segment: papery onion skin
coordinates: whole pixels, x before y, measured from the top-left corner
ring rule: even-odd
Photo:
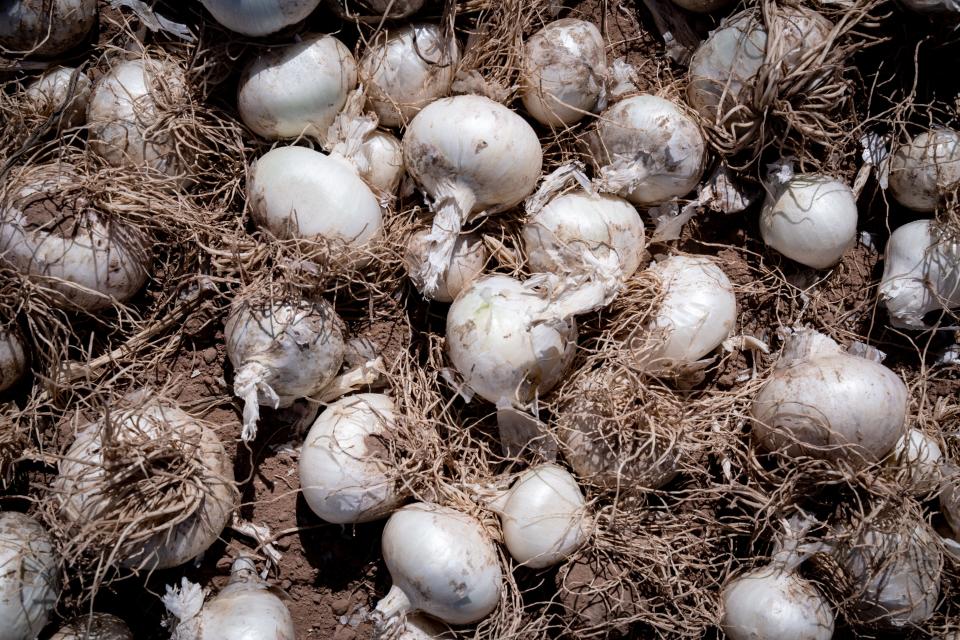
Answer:
[[[576,123],[595,108],[603,92],[607,74],[605,44],[599,29],[592,23],[578,19],[566,18],[549,23],[525,42],[521,71],[521,98],[528,113],[540,123],[550,126],[562,126]]]
[[[195,640],[296,640],[295,629],[292,617],[286,605],[257,574],[254,563],[249,559],[241,557],[234,561],[230,582],[217,596],[205,604],[199,615],[199,633]]]
[[[204,6],[222,26],[235,32],[251,36],[261,36],[268,35],[303,20],[319,6],[321,0],[200,0]]]
[[[452,37],[444,43],[439,25],[416,23],[391,32],[385,41],[376,41],[369,47],[359,63],[359,76],[367,94],[367,106],[378,115],[381,126],[398,127],[408,122],[426,105],[449,94],[459,59],[459,53],[456,40]]]
[[[430,298],[440,302],[452,302],[464,288],[481,275],[489,258],[489,253],[483,241],[477,234],[467,233],[459,236],[456,242],[450,263],[439,280],[437,289]],[[422,294],[424,290],[423,282],[418,278],[422,264],[427,260],[428,244],[426,240],[429,230],[422,230],[412,235],[407,245],[405,260],[408,272],[415,286]]]
[[[310,509],[326,521],[339,524],[368,522],[382,518],[398,507],[403,498],[395,478],[390,476],[389,449],[382,442],[390,440],[397,427],[394,404],[387,395],[364,393],[342,398],[327,407],[315,421],[304,441],[299,460],[301,491]]]
[[[393,581],[392,592],[377,605],[377,609],[388,617],[400,611],[421,611],[450,624],[467,624],[478,621],[490,614],[499,603],[503,580],[502,568],[494,545],[477,519],[451,508],[423,502],[409,505],[394,513],[388,521],[382,533],[382,554]]]
[[[732,640],[830,640],[834,631],[834,615],[828,602],[812,583],[793,573],[774,565],[753,570],[739,576],[725,586],[722,591],[723,615],[720,625],[726,635]]]
[[[327,35],[315,35],[288,46],[263,52],[244,69],[238,88],[238,111],[245,125],[258,135],[269,140],[310,136],[322,142],[327,141],[327,131],[345,104],[349,93],[357,84],[357,64],[350,50],[337,39]]]
[[[26,346],[17,328],[6,328],[0,327],[0,393],[8,390],[25,375],[28,362]]]
[[[50,640],[134,640],[132,633],[124,621],[114,615],[99,613],[94,613],[87,616],[81,617],[62,627],[48,639]]]
[[[33,518],[17,512],[0,512],[0,618],[4,623],[0,630],[0,640],[34,640],[49,620],[59,596],[59,560],[53,539],[44,527]]]
[[[543,311],[549,303],[526,289],[520,282],[508,276],[496,274],[479,278],[462,291],[448,311],[446,330],[447,347],[450,358],[468,386],[487,401],[497,404],[507,403],[524,405],[553,388],[562,378],[573,359],[577,334],[575,321],[571,318],[550,323],[534,323],[532,313]]]
[[[348,162],[304,147],[276,147],[262,156],[251,169],[247,187],[248,200],[255,223],[268,229],[279,238],[322,238],[344,242],[353,247],[359,247],[379,237],[382,231],[382,210],[374,194]]]
[[[890,158],[889,187],[892,196],[902,205],[917,212],[930,213],[935,211],[943,196],[960,185],[960,133],[949,129],[941,128],[921,133],[905,144],[898,146]]]
[[[37,115],[48,117],[60,110],[62,112],[55,126],[61,129],[79,126],[84,123],[93,85],[89,77],[84,73],[70,67],[58,67],[45,73],[27,87],[25,95]],[[69,93],[71,80],[75,72],[77,76],[73,94]]]
[[[42,57],[53,56],[71,49],[84,41],[96,22],[98,13],[96,0],[9,0],[0,4],[0,49],[6,49],[12,52]]]
[[[855,242],[858,217],[856,198],[849,186],[829,177],[820,175],[800,175],[777,187],[767,196],[760,219],[760,232],[765,243],[787,257],[801,264],[817,269],[829,268],[839,262],[843,255]]]

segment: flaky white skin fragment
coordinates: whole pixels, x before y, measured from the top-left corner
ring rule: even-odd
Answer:
[[[960,186],[960,133],[947,128],[939,128],[919,134],[904,144],[897,147],[891,157],[889,175],[889,189],[895,200],[907,208],[924,213],[934,212],[944,195]]]
[[[303,20],[320,4],[320,0],[200,0],[205,8],[212,14],[216,21],[231,31],[251,36],[262,36],[270,34]]]
[[[44,57],[60,54],[80,44],[90,32],[97,20],[98,12],[96,0],[10,0],[0,4],[0,50],[13,54],[25,54]]]
[[[60,130],[84,124],[88,105],[92,90],[92,82],[88,76],[74,68],[61,66],[46,72],[39,78],[28,86],[25,93],[31,107],[39,115],[48,117],[59,111],[61,115],[55,125]],[[70,91],[71,81],[75,74],[76,78],[72,95]]]
[[[431,299],[441,302],[452,302],[466,286],[481,275],[489,258],[489,253],[481,237],[474,233],[465,233],[458,236],[448,265],[438,280],[436,291],[431,295]],[[412,235],[408,242],[405,257],[406,268],[413,284],[423,294],[425,289],[421,277],[428,259],[429,243],[427,239],[431,231],[421,230]]]
[[[40,523],[25,514],[9,511],[0,514],[0,618],[3,622],[0,635],[3,640],[34,640],[47,623],[58,600],[60,588],[60,561],[52,537]]]

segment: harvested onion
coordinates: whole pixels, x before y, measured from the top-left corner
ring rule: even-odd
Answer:
[[[4,640],[34,640],[47,623],[59,597],[59,560],[53,540],[45,528],[30,516],[14,512],[0,513],[0,625],[0,637]]]
[[[0,5],[0,50],[7,50],[11,53],[41,56],[54,56],[73,48],[83,41],[97,22],[97,0],[10,0]]]
[[[70,67],[57,67],[45,73],[38,79],[27,87],[25,95],[31,107],[38,116],[49,117],[56,113],[60,114],[56,124],[58,129],[80,126],[85,122],[87,109],[92,90],[92,82],[86,74]],[[71,81],[76,74],[76,80],[71,94]]]
[[[447,268],[439,278],[437,288],[430,298],[442,302],[452,302],[462,290],[482,273],[489,257],[489,253],[483,241],[477,234],[467,233],[458,236]],[[427,238],[430,232],[426,230],[422,230],[412,235],[408,242],[405,257],[405,263],[409,276],[420,293],[424,293],[424,284],[420,277],[424,270],[424,266],[428,258],[429,245]]]
[[[27,369],[27,352],[22,338],[16,327],[6,328],[0,327],[0,392],[6,391],[22,378]]]
[[[319,5],[320,0],[240,0],[200,0],[204,6],[220,24],[235,32],[252,36],[262,36],[270,34],[303,20]]]
[[[919,134],[905,144],[898,146],[891,157],[889,173],[889,188],[894,198],[902,205],[916,211],[927,213],[935,211],[943,196],[960,185],[960,133],[949,129],[941,128]]]
[[[63,626],[48,639],[50,640],[134,640],[133,635],[126,623],[121,619],[113,615],[100,613],[94,613],[75,620],[68,624]]]
[[[918,429],[914,428],[907,431],[894,446],[892,463],[899,467],[899,478],[902,485],[916,495],[922,495],[932,491],[940,486],[942,478],[941,468],[943,455],[938,442]]]

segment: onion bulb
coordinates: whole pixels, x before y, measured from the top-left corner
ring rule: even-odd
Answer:
[[[706,13],[718,10],[730,4],[731,0],[673,0],[674,3],[683,8],[690,11],[700,13]]]
[[[395,195],[402,179],[404,170],[401,142],[394,136],[384,131],[374,131],[368,135],[360,146],[358,168],[359,174],[376,193],[391,195]]]
[[[424,284],[424,293],[429,297],[437,291],[441,276],[450,263],[458,235],[464,222],[480,212],[495,213],[518,204],[535,189],[542,165],[542,150],[536,134],[524,119],[499,103],[477,95],[463,95],[434,101],[418,113],[408,126],[403,139],[404,158],[407,171],[431,199],[434,216],[432,231],[427,240],[429,258],[420,277]]]
[[[212,429],[167,401],[146,397],[140,392],[128,399],[132,409],[114,410],[99,421],[83,427],[61,462],[53,490],[59,502],[60,517],[86,543],[103,545],[114,551],[121,566],[139,570],[163,569],[181,565],[197,557],[215,542],[232,515],[238,499],[231,461],[219,439]]]
[[[389,450],[383,443],[390,440],[397,428],[394,404],[386,395],[363,393],[342,398],[326,408],[315,421],[304,442],[299,459],[300,481],[303,495],[311,510],[326,521],[339,524],[367,522],[384,517],[396,508],[403,498],[395,478],[390,475]]]
[[[703,173],[705,160],[705,141],[696,122],[671,101],[652,95],[638,95],[619,101],[600,115],[596,128],[589,137],[592,160],[599,168],[601,189],[620,195],[637,205],[652,206],[687,194],[697,185]]]
[[[856,198],[849,186],[826,176],[818,175],[797,175],[781,185],[774,186],[767,196],[760,218],[760,232],[765,243],[787,257],[806,266],[818,269],[828,268],[839,262],[842,256],[855,242],[858,217]]]
[[[445,625],[426,616],[421,614],[414,614],[406,617],[403,621],[403,627],[396,640],[454,640],[455,636],[453,632]]]
[[[520,76],[522,101],[528,113],[540,123],[550,126],[573,125],[594,109],[603,94],[607,76],[605,44],[599,29],[592,23],[578,19],[566,18],[549,23],[525,42]]]
[[[6,196],[0,203],[0,255],[15,268],[48,290],[56,293],[66,306],[74,306],[87,311],[97,310],[131,299],[148,280],[150,260],[147,238],[134,227],[106,217],[91,207],[90,194],[85,191],[82,177],[72,165],[59,163],[25,168],[6,183]]]
[[[940,487],[941,491],[939,499],[941,512],[953,532],[955,539],[960,543],[960,474],[955,467],[947,467],[942,477]]]
[[[6,391],[22,378],[27,369],[27,352],[22,338],[19,332],[15,327],[9,328],[0,327],[0,392]]]
[[[40,56],[52,56],[63,53],[80,44],[90,32],[97,20],[97,0],[9,0],[0,4],[0,49],[13,54],[24,54]]]
[[[960,185],[960,133],[949,129],[941,128],[921,133],[905,144],[898,146],[890,159],[889,178],[889,188],[894,198],[902,205],[915,211],[927,213],[935,211],[943,196]]]
[[[182,182],[190,181],[177,150],[174,133],[159,127],[165,117],[177,111],[188,99],[187,79],[183,70],[173,60],[145,57],[119,63],[97,81],[93,89],[87,111],[90,149],[114,166],[149,167],[171,176],[179,176]]]
[[[75,620],[68,624],[63,626],[48,639],[51,640],[133,640],[134,636],[125,622],[121,619],[113,615],[101,613],[94,613]]]
[[[249,558],[241,556],[234,560],[229,581],[215,598],[203,604],[203,590],[183,577],[180,587],[168,587],[163,601],[168,610],[178,622],[171,640],[295,640],[295,630],[292,617],[286,605],[271,586],[258,576],[254,562]]]
[[[585,543],[590,531],[591,523],[584,497],[575,479],[563,468],[554,464],[541,464],[522,473],[512,487],[488,502],[488,506],[501,517],[505,545],[515,561],[527,567],[537,569],[560,563],[571,556]]]
[[[17,512],[2,512],[0,516],[0,639],[5,640],[34,640],[47,623],[59,597],[59,560],[53,540],[45,528],[33,518]]]
[[[906,386],[894,372],[875,361],[845,353],[832,339],[809,329],[802,329],[794,332],[787,340],[777,367],[756,396],[752,405],[753,437],[765,451],[781,451],[792,457],[806,455],[834,461],[843,460],[858,467],[877,461],[886,456],[904,433],[908,393]]]
[[[263,52],[245,68],[240,80],[238,98],[238,111],[245,125],[255,133],[267,139],[295,138],[304,134],[326,143],[328,129],[346,103],[349,92],[357,86],[357,68],[355,60],[349,49],[336,38],[326,35],[314,35],[292,45]]]
[[[242,436],[245,441],[255,438],[260,404],[275,408],[290,407],[295,400],[316,394],[329,384],[338,373],[343,362],[345,349],[341,321],[332,307],[326,301],[294,301],[241,299],[235,302],[225,325],[225,338],[227,354],[235,370],[234,394],[244,400],[244,424]]]
[[[927,494],[941,485],[941,465],[942,453],[937,441],[918,429],[914,428],[907,431],[897,442],[893,451],[893,463],[901,469],[900,482],[915,495]]]
[[[359,76],[366,90],[368,107],[378,115],[381,126],[398,127],[406,123],[426,105],[449,94],[459,59],[457,43],[452,34],[445,40],[442,29],[438,25],[418,23],[406,26],[390,32],[388,36],[371,44],[359,62]]]
[[[254,220],[279,238],[325,239],[329,241],[339,241],[357,249],[380,237],[382,229],[382,212],[376,196],[358,174],[354,166],[339,156],[325,154],[304,147],[289,146],[274,148],[261,157],[251,168],[247,186],[247,196]]]
[[[458,235],[449,263],[438,281],[438,286],[431,298],[441,302],[452,302],[464,288],[482,273],[489,257],[489,253],[482,239],[475,232]],[[424,265],[428,259],[429,244],[427,240],[430,230],[422,230],[413,234],[408,242],[405,260],[408,273],[417,290],[424,293],[424,284],[420,277],[423,273]]]
[[[552,302],[517,280],[505,275],[495,274],[479,278],[462,291],[450,307],[447,315],[446,336],[448,353],[454,365],[463,377],[467,386],[488,401],[500,405],[526,405],[550,390],[562,379],[573,359],[577,335],[575,320],[558,311],[559,303]]]
[[[420,502],[403,507],[390,517],[382,533],[382,554],[393,581],[390,591],[376,606],[376,611],[383,624],[389,625],[408,612],[420,611],[450,624],[467,624],[478,621],[490,614],[499,604],[503,581],[503,574],[495,546],[479,521],[471,516],[451,508],[434,504]]]
[[[59,112],[56,128],[63,129],[84,125],[89,100],[92,90],[92,82],[86,74],[74,68],[61,66],[46,72],[27,87],[25,95],[32,110],[39,116],[49,117]],[[77,75],[72,94],[70,87],[73,75]]]
[[[960,307],[960,242],[947,237],[935,222],[930,220],[917,220],[901,226],[892,233],[885,250],[885,266],[879,289],[879,294],[889,313],[891,324],[897,327],[911,329],[927,328],[924,317],[928,312]]]
[[[417,12],[424,5],[424,0],[360,0],[362,4],[366,6],[368,10],[372,12],[376,15],[392,19],[397,19],[407,17]]]
[[[200,0],[218,23],[235,32],[251,36],[265,36],[305,19],[319,5],[320,0]]]

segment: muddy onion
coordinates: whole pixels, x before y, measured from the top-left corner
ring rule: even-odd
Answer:
[[[729,640],[830,640],[834,631],[834,616],[829,603],[813,584],[791,571],[776,563],[743,573],[727,584],[722,590],[723,615],[720,625]]]
[[[525,44],[520,76],[522,101],[528,113],[540,123],[550,126],[569,125],[577,122],[595,108],[603,92],[607,74],[605,44],[598,28],[592,23],[577,19],[567,18],[552,22],[530,37]]]
[[[760,232],[765,243],[785,256],[801,264],[817,269],[824,269],[835,265],[855,242],[858,217],[856,198],[849,186],[826,176],[818,175],[798,175],[783,184],[774,186],[770,189],[760,217]]]
[[[0,327],[0,392],[6,391],[22,378],[27,369],[27,352],[22,338],[16,327],[8,328]]]
[[[434,216],[431,234],[427,239],[429,247],[423,273],[419,275],[426,295],[431,296],[438,290],[440,277],[448,267],[462,225],[476,212],[496,213],[518,204],[534,190],[542,166],[542,150],[536,134],[527,122],[515,112],[487,98],[475,95],[464,95],[435,101],[418,113],[408,126],[403,138],[404,160],[407,171],[431,199]]]
[[[879,294],[888,311],[892,324],[897,327],[912,329],[925,329],[924,315],[932,311],[960,307],[960,243],[947,236],[933,220],[917,220],[899,227],[892,233],[885,250],[885,266],[879,289]]]
[[[790,456],[806,455],[829,460],[843,460],[860,467],[885,457],[904,433],[908,391],[900,377],[878,362],[846,353],[831,339],[812,330],[796,330],[787,340],[779,363],[754,400],[752,408],[753,437],[765,451],[781,451]]]
[[[434,504],[420,502],[403,507],[390,517],[382,533],[382,554],[393,581],[390,591],[376,606],[376,611],[384,621],[391,621],[406,613],[421,611],[450,624],[466,624],[478,621],[490,614],[499,603],[503,582],[503,575],[495,545],[478,520],[455,509]]]
[[[239,0],[200,0],[205,8],[212,14],[216,21],[231,31],[251,36],[262,36],[270,34],[303,20],[319,5],[320,0]]]
[[[86,37],[97,21],[97,0],[10,0],[0,5],[0,48],[10,52],[42,56],[51,56],[62,53],[80,44]]]
[[[901,469],[900,481],[908,489],[916,495],[926,494],[940,486],[941,480],[941,460],[943,456],[938,442],[918,429],[914,428],[907,431],[897,442],[893,451],[893,463]]]
[[[58,67],[45,73],[26,88],[25,96],[35,113],[44,117],[52,116],[55,112],[60,112],[57,128],[61,129],[79,126],[85,122],[87,108],[92,89],[92,82],[86,74],[70,67]],[[70,84],[74,74],[77,75],[72,95],[70,91]]]
[[[589,137],[592,160],[600,171],[600,186],[603,190],[618,194],[638,205],[651,206],[688,194],[697,184],[704,170],[705,154],[705,141],[696,122],[671,101],[652,95],[638,95],[619,101],[600,115],[596,128]]]
[[[7,640],[34,640],[47,623],[59,597],[59,560],[53,540],[45,528],[30,516],[14,512],[0,513],[0,638]]]
[[[447,268],[439,278],[436,291],[432,294],[431,299],[443,302],[452,302],[464,288],[482,273],[489,257],[489,253],[482,239],[476,233],[465,233],[458,236]],[[424,265],[428,259],[429,244],[427,238],[430,230],[421,230],[412,235],[408,242],[405,257],[405,264],[409,275],[417,290],[424,294],[424,284],[420,277],[423,273]]]
[[[942,197],[960,185],[960,133],[949,129],[941,128],[919,134],[905,144],[898,146],[890,159],[889,178],[889,188],[894,198],[902,205],[915,211],[927,213],[935,211]]]
[[[305,134],[324,143],[327,139],[327,131],[346,102],[349,92],[357,86],[357,68],[355,60],[349,49],[333,36],[315,35],[288,46],[263,52],[245,68],[239,84],[238,97],[238,111],[245,125],[257,134],[268,139],[294,138]]]
[[[50,640],[134,640],[133,635],[124,621],[114,615],[99,613],[94,613],[77,619],[63,626],[48,639]]]
[[[299,460],[299,472],[302,493],[311,510],[326,521],[339,524],[367,522],[384,517],[398,506],[403,497],[388,463],[388,448],[383,444],[392,438],[397,427],[393,402],[386,395],[365,393],[345,397],[328,406],[315,421],[304,441]]]
[[[296,400],[316,394],[331,382],[338,373],[343,362],[345,348],[341,321],[332,307],[325,301],[292,301],[239,299],[233,306],[224,331],[227,354],[235,370],[234,394],[244,400],[244,424],[242,436],[246,441],[255,437],[260,404],[275,408],[288,407]]]
[[[407,122],[428,104],[449,94],[459,58],[456,40],[451,36],[444,42],[441,26],[432,24],[413,24],[390,32],[386,39],[372,43],[359,62],[359,75],[367,94],[367,104],[378,116],[381,125],[389,127],[399,127]]]

